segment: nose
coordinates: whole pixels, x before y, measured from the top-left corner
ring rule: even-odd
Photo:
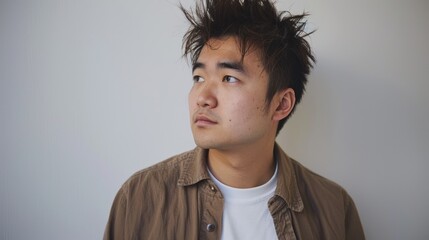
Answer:
[[[217,105],[216,91],[216,87],[209,83],[204,83],[204,85],[203,87],[202,85],[197,98],[197,104],[199,107],[206,108],[215,108]]]

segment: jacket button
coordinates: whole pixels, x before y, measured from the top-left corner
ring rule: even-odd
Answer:
[[[206,228],[208,232],[212,232],[215,231],[216,227],[216,225],[214,224],[208,224]]]
[[[210,187],[211,191],[215,192],[216,190],[216,188],[212,185],[210,185]]]

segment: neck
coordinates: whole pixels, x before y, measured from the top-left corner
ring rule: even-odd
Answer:
[[[259,186],[267,182],[273,176],[275,169],[275,163],[273,155],[274,142],[268,143],[258,147],[248,147],[244,149],[225,150],[213,149],[209,149],[208,160],[208,165],[213,175],[221,182],[229,186],[239,188],[249,188]]]

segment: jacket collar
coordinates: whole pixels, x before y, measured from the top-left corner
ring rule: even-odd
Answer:
[[[184,165],[180,173],[180,176],[178,180],[178,186],[188,186],[193,185],[201,181],[207,179],[211,179],[207,170],[207,161],[208,151],[197,146],[195,149],[189,152],[184,155],[182,160]]]
[[[276,195],[280,196],[287,204],[293,211],[300,212],[302,211],[304,207],[300,192],[299,191],[295,170],[295,169],[292,163],[293,160],[289,158],[286,154],[280,147],[276,142],[274,149],[274,156],[278,163],[278,178],[277,182]]]
[[[276,143],[274,149],[274,156],[278,163],[278,175],[277,186],[275,194],[284,200],[291,210],[301,212],[304,207],[300,192],[299,191],[294,167],[293,166],[292,161]],[[203,180],[210,179],[207,169],[207,162],[208,150],[197,147],[194,150],[182,155],[183,159],[182,160],[184,165],[179,177],[178,182],[178,186],[188,186],[196,184]]]

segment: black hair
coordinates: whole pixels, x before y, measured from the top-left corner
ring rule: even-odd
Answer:
[[[209,39],[231,36],[237,37],[239,41],[243,58],[250,47],[256,47],[260,53],[260,58],[269,77],[268,89],[266,95],[266,102],[269,103],[277,92],[291,87],[295,93],[295,106],[291,113],[278,123],[277,133],[281,130],[284,124],[294,111],[296,106],[301,100],[307,81],[307,77],[315,61],[309,44],[304,38],[310,34],[305,32],[306,21],[304,21],[306,13],[296,15],[283,11],[278,13],[273,2],[269,0],[202,0],[197,2],[195,9],[189,11],[179,6],[190,23],[190,27],[183,37],[184,56],[190,56],[192,63],[196,62],[202,49]]]

